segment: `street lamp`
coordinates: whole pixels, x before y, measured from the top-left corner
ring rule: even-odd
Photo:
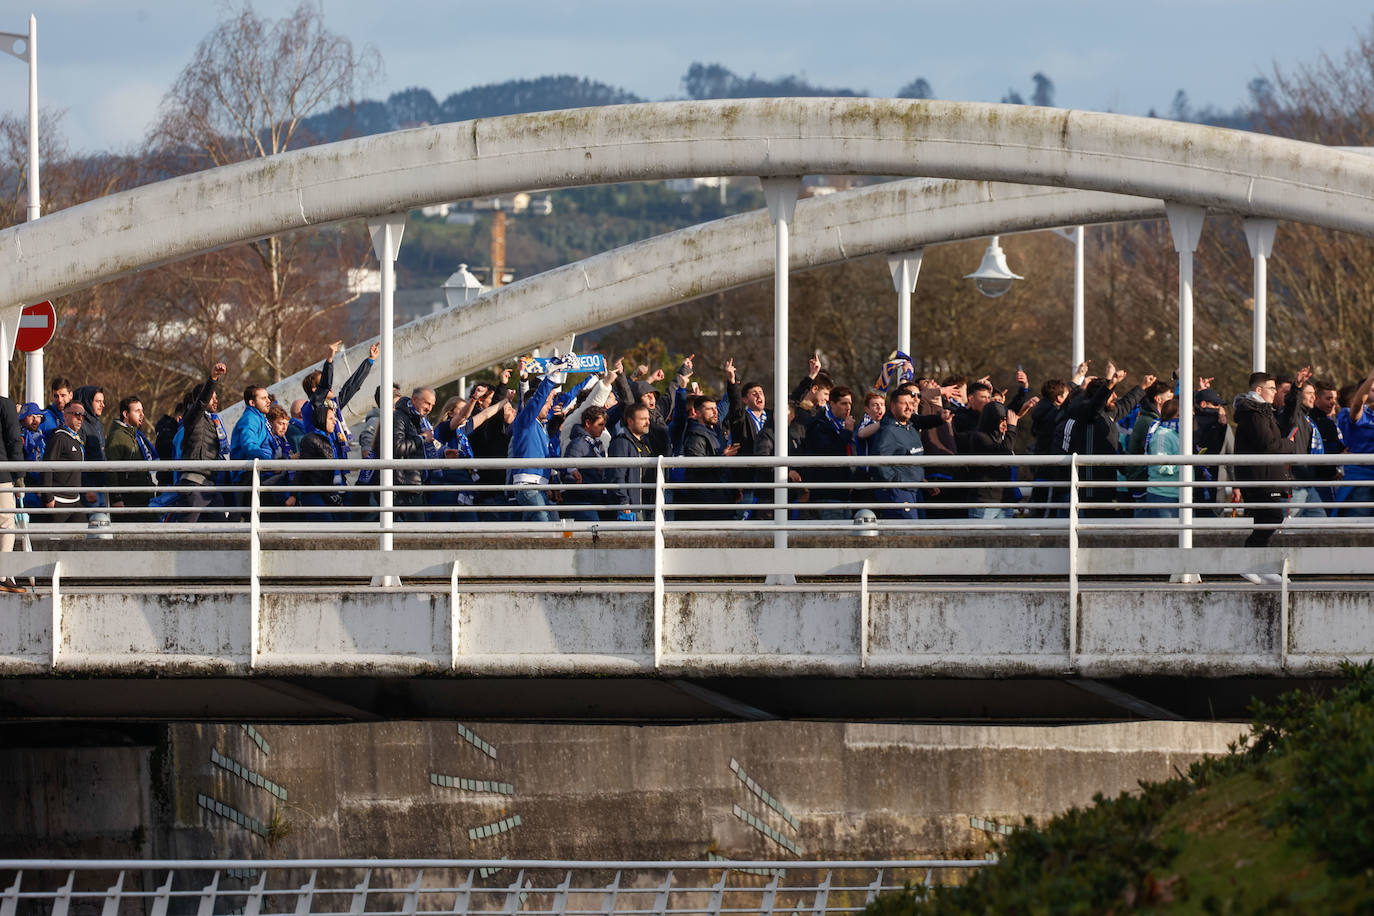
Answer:
[[[482,294],[485,290],[475,276],[467,270],[467,264],[460,264],[458,270],[449,277],[442,286],[447,304],[452,309],[469,303]],[[467,394],[466,376],[459,378],[459,395],[466,398]]]
[[[449,277],[442,286],[448,307],[454,308],[472,301],[484,292],[484,288],[473,274],[468,271],[466,264],[460,264],[458,270]]]
[[[1000,297],[1010,290],[1013,281],[1024,278],[1011,272],[1007,265],[1004,253],[999,244],[999,237],[993,235],[978,270],[965,276],[965,279],[972,279],[979,292],[989,298]]]

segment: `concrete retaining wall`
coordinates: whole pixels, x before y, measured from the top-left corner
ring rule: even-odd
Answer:
[[[240,725],[167,725],[157,747],[63,749],[10,747],[0,750],[0,793],[14,801],[0,813],[0,855],[519,857],[548,858],[704,858],[709,851],[735,858],[796,858],[793,853],[742,820],[735,809],[751,813],[811,857],[935,856],[980,854],[991,837],[969,823],[972,816],[1016,825],[1024,815],[1042,818],[1105,793],[1133,790],[1138,779],[1165,779],[1203,754],[1220,752],[1241,730],[1236,724],[1144,723],[1050,728],[773,723],[644,728],[436,723],[390,723],[341,726],[260,726],[255,738]],[[204,808],[197,798],[210,797],[268,829],[270,838]],[[487,782],[506,792],[471,791],[432,784],[431,773]],[[522,825],[489,838],[471,838],[468,830],[518,814]],[[212,759],[228,759],[281,789],[285,800]],[[738,774],[739,770],[788,814],[768,805]]]

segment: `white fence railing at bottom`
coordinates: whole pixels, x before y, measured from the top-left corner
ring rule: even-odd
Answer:
[[[413,914],[524,914],[528,916],[589,916],[593,914],[812,914],[859,912],[880,895],[908,887],[958,884],[991,860],[793,861],[686,861],[410,860],[335,860],[148,861],[0,860],[0,916],[77,916],[81,914],[169,916],[256,916],[267,913],[409,916]]]

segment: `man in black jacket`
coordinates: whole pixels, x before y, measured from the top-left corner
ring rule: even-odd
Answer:
[[[1278,387],[1274,375],[1258,371],[1250,376],[1248,392],[1236,400],[1235,450],[1237,455],[1263,455],[1296,454],[1295,445],[1282,434],[1273,406]],[[1266,547],[1287,513],[1284,504],[1289,499],[1292,476],[1289,467],[1283,464],[1246,465],[1237,461],[1236,477],[1251,484],[1242,489],[1245,502],[1270,504],[1247,509],[1254,521],[1254,528],[1244,544],[1248,547]],[[1258,579],[1251,573],[1247,578]]]
[[[66,471],[48,464],[41,476],[40,485],[45,492],[43,507],[54,511],[45,518],[50,523],[86,522],[86,514],[81,507],[94,494],[77,492],[82,485],[82,476],[79,470]],[[84,461],[83,438],[81,432],[86,417],[84,408],[79,402],[69,401],[63,409],[63,423],[49,435],[44,455],[44,463]],[[58,487],[65,492],[52,492]]]
[[[654,470],[635,467],[609,468],[608,479],[610,501],[618,506],[617,521],[636,521],[643,519],[645,511],[651,511],[655,498],[653,488],[656,479]],[[651,458],[656,454],[648,440],[653,414],[647,405],[639,403],[628,408],[624,413],[623,423],[624,429],[612,439],[608,454],[612,458]]]
[[[1108,376],[1092,380],[1084,390],[1084,395],[1069,408],[1065,426],[1066,452],[1094,455],[1114,455],[1118,453],[1119,420],[1129,414],[1144,395],[1144,389],[1155,384],[1156,376],[1146,374],[1140,384],[1119,398],[1114,389],[1126,378],[1125,370],[1118,370],[1109,363]],[[1085,502],[1104,503],[1120,501],[1122,495],[1113,484],[1119,482],[1116,468],[1101,466],[1086,466],[1080,474],[1080,480],[1097,482],[1102,486],[1083,488],[1080,498]],[[1120,511],[1110,508],[1085,509],[1083,515],[1090,517],[1112,517]]]
[[[740,451],[739,443],[725,448],[718,425],[719,413],[716,401],[704,395],[698,395],[688,400],[688,422],[684,434],[682,456],[689,458],[717,458],[723,456],[732,457]],[[691,489],[682,491],[680,502],[700,504],[719,504],[726,501],[728,493],[721,487],[726,481],[725,471],[722,467],[687,468],[684,473],[684,482],[690,484],[717,484],[714,488]],[[731,517],[730,511],[718,508],[687,514],[682,512],[679,517],[702,519],[722,519]]]
[[[213,416],[218,410],[217,380],[227,372],[227,366],[221,362],[214,366],[208,378],[189,397],[182,420],[183,429],[180,459],[184,461],[211,461],[220,459],[221,449],[219,430]],[[178,479],[180,484],[194,486],[195,490],[182,494],[190,511],[180,516],[179,521],[194,522],[199,520],[203,509],[224,505],[221,495],[215,488],[215,472],[206,470],[181,471]],[[215,513],[221,519],[223,514]]]
[[[393,459],[426,459],[426,446],[433,442],[433,433],[427,419],[436,402],[436,395],[433,389],[424,386],[414,389],[410,397],[398,399],[393,414]],[[394,507],[422,505],[423,497],[419,488],[426,478],[426,471],[398,465],[393,476],[394,486],[409,488],[396,491],[393,498]]]

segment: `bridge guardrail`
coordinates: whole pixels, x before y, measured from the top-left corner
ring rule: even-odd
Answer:
[[[229,916],[292,912],[299,916],[344,913],[398,916],[518,913],[527,916],[588,916],[611,913],[627,916],[745,913],[855,913],[882,894],[911,887],[959,883],[976,870],[996,863],[991,860],[780,861],[732,861],[719,858],[707,861],[618,861],[330,859],[310,860],[0,860],[0,915],[13,916],[23,908],[49,905],[50,916],[66,916],[73,905],[85,910],[100,905],[103,913],[194,914],[198,916]]]

